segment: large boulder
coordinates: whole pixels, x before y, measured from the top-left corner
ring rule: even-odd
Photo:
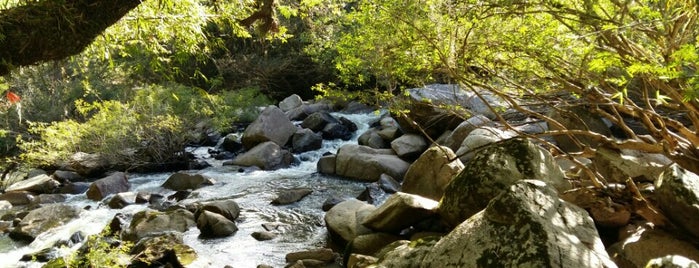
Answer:
[[[669,255],[679,255],[695,261],[699,261],[699,251],[695,246],[688,242],[680,240],[661,230],[644,225],[636,227],[629,236],[614,244],[609,247],[608,251],[618,265],[623,268],[644,267],[651,259],[660,258]]]
[[[626,179],[630,177],[639,180],[651,182],[655,182],[671,163],[672,165],[672,160],[661,154],[652,154],[639,151],[626,149],[614,150],[603,147],[599,147],[596,151],[593,161],[596,170],[609,182],[613,182],[624,183]]]
[[[380,149],[387,148],[387,145],[383,138],[379,135],[378,130],[375,128],[370,128],[359,136],[357,141],[359,145],[362,145],[377,149]]]
[[[558,198],[556,190],[540,181],[525,180],[513,184],[492,200],[484,210],[474,215],[459,225],[435,245],[422,261],[422,267],[616,267],[607,254],[593,222],[585,210]]]
[[[324,219],[327,227],[332,239],[339,244],[343,245],[360,235],[371,233],[371,230],[361,224],[367,215],[377,208],[359,200],[355,199],[349,199],[334,206],[326,213]]]
[[[415,241],[400,240],[386,246],[378,255],[380,262],[376,267],[409,268],[417,268],[442,267],[440,266],[432,266],[428,263],[424,263],[423,260],[430,252],[436,243],[436,239],[426,238],[428,239],[419,239]]]
[[[505,139],[515,137],[514,133],[502,130],[493,127],[483,126],[485,127],[480,127],[470,132],[468,136],[464,139],[456,153],[460,160],[465,163],[469,161],[477,151],[488,145]]]
[[[197,257],[196,251],[183,242],[182,234],[171,232],[151,237],[144,238],[134,245],[130,253],[134,258],[132,266],[139,267],[151,267],[152,264],[157,264],[166,267],[185,267],[195,261]]]
[[[205,210],[198,214],[197,221],[197,226],[201,233],[201,237],[224,237],[229,236],[235,233],[238,229],[235,223],[222,215],[212,212]]]
[[[292,94],[292,95],[287,97],[279,103],[279,107],[282,111],[286,112],[301,106],[302,104],[303,106],[303,101],[301,97],[300,96],[296,94]]]
[[[41,174],[28,179],[24,180],[14,183],[5,189],[6,192],[21,191],[27,191],[39,194],[46,193],[51,193],[59,187],[60,183],[49,176],[45,174]]]
[[[200,211],[208,211],[219,214],[232,221],[236,220],[240,214],[240,208],[238,204],[233,200],[218,200],[216,201],[211,201],[203,203],[200,207]]]
[[[323,138],[321,134],[318,134],[309,129],[304,128],[297,131],[292,137],[292,152],[296,153],[300,153],[308,151],[317,150],[322,147],[322,142]]]
[[[509,104],[505,102],[502,98],[491,93],[484,89],[477,89],[481,94],[472,94],[466,101],[466,107],[474,113],[479,114],[485,116],[490,119],[496,119],[496,112],[500,112],[505,110],[509,108]]]
[[[194,216],[192,213],[184,209],[177,209],[172,211],[162,212],[150,210],[141,211],[135,214],[134,215],[129,226],[129,233],[126,237],[128,240],[137,241],[144,237],[153,236],[170,232],[184,232],[195,225]]]
[[[16,226],[11,232],[10,236],[15,239],[31,241],[41,234],[53,228],[58,227],[78,217],[82,211],[82,209],[70,205],[60,204],[53,204],[49,205],[43,206],[29,212]]]
[[[336,173],[336,155],[331,154],[329,155],[325,155],[320,158],[317,163],[317,171],[322,174],[327,174],[331,175]]]
[[[109,161],[106,158],[99,154],[92,154],[81,152],[79,152],[72,155],[68,160],[68,164],[72,170],[74,170],[81,175],[87,177],[92,177],[99,176],[109,169],[110,165]]]
[[[231,133],[226,135],[223,139],[221,143],[221,148],[229,152],[237,153],[243,149],[242,138],[241,134],[239,133]]]
[[[163,188],[170,189],[176,191],[192,190],[197,189],[205,185],[211,185],[213,184],[211,179],[201,174],[190,174],[179,172],[171,175],[162,185]]]
[[[374,230],[388,233],[399,234],[399,232],[433,215],[438,205],[437,201],[410,194],[398,192],[390,196],[384,203],[365,218],[362,224],[367,227]]]
[[[656,198],[660,207],[670,219],[696,237],[699,237],[699,176],[682,168],[678,164],[674,164],[668,167],[656,183]]]
[[[320,101],[316,103],[308,104],[302,104],[301,106],[294,108],[290,110],[285,113],[288,118],[295,121],[299,120],[303,120],[311,114],[318,112],[328,112],[334,110],[330,103]]]
[[[549,152],[526,139],[518,138],[502,141],[491,145],[479,151],[472,160],[466,163],[464,169],[449,184],[441,201],[439,212],[443,219],[454,227],[486,207],[489,201],[511,185],[520,180],[527,179],[541,180],[554,187],[561,192],[570,189],[570,184],[566,179],[563,173]]]
[[[467,107],[467,100],[470,96],[457,85],[434,84],[419,88],[408,89],[407,103],[405,109],[410,110],[406,117],[397,117],[396,119],[402,129],[408,133],[422,133],[421,128],[429,137],[436,138],[448,129],[453,129],[464,120],[451,111],[446,110],[442,107]]]
[[[409,163],[396,156],[391,149],[375,149],[360,145],[348,144],[341,147],[338,151],[336,157],[335,172],[337,175],[365,181],[375,182],[379,179],[381,174],[387,174],[397,179],[401,180],[409,167]]]
[[[443,145],[448,147],[452,149],[453,151],[457,151],[460,147],[465,138],[475,129],[492,123],[492,121],[483,115],[477,114],[459,124],[450,134],[446,139]]]
[[[263,142],[271,141],[281,146],[285,145],[289,139],[296,131],[296,127],[286,116],[283,111],[275,106],[267,106],[252,124],[250,124],[243,133],[242,142],[246,149],[250,149]]]
[[[293,161],[293,155],[287,150],[282,149],[278,144],[271,141],[267,141],[259,144],[247,152],[246,152],[238,156],[232,160],[233,165],[246,166],[256,166],[264,170],[273,170],[288,167]]]
[[[391,147],[396,153],[400,157],[404,159],[409,159],[414,160],[427,149],[428,143],[426,139],[420,135],[414,134],[406,134],[399,137],[391,142]]]
[[[433,146],[427,150],[411,165],[406,174],[401,188],[403,192],[414,194],[435,200],[440,200],[447,186],[454,176],[463,170],[464,166],[451,149],[444,146]]]
[[[89,188],[86,194],[89,199],[98,201],[111,194],[129,191],[130,185],[126,174],[122,172],[116,172],[106,177],[92,183]]]
[[[327,112],[317,112],[312,114],[305,118],[301,124],[301,127],[310,129],[315,132],[321,131],[327,124],[334,123],[339,124],[340,120],[334,117]]]
[[[611,136],[611,130],[600,117],[591,112],[588,107],[579,105],[575,106],[558,107],[558,109],[552,110],[549,115],[554,120],[564,127],[561,128],[556,125],[549,123],[548,128],[552,130],[560,130],[564,129],[575,130],[583,130],[592,132],[606,136]],[[554,138],[559,148],[566,152],[577,152],[583,150],[567,135],[556,135]],[[595,148],[599,144],[592,138],[585,135],[572,135],[584,145]]]

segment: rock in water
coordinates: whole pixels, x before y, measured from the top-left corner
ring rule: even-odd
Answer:
[[[518,138],[504,141],[490,145],[477,153],[472,160],[466,163],[463,171],[450,182],[440,203],[439,213],[447,223],[456,226],[471,216],[485,208],[489,201],[511,185],[522,179],[533,179],[543,181],[552,186],[561,192],[570,188],[570,184],[565,178],[563,173],[549,152],[527,140]]]
[[[281,146],[285,145],[291,136],[295,133],[297,128],[287,117],[282,110],[274,106],[267,106],[254,122],[249,125],[243,133],[242,142],[246,149],[250,149],[263,142],[271,141]]]
[[[387,174],[397,179],[401,180],[411,164],[401,159],[389,149],[374,149],[369,147],[351,144],[346,144],[339,149],[336,157],[335,168],[336,174],[342,176],[360,180],[373,182],[379,180],[381,174]]]
[[[109,195],[128,191],[130,187],[126,174],[122,172],[116,172],[116,173],[96,181],[91,184],[86,194],[88,198],[94,200],[98,201]]]
[[[611,261],[598,235],[594,223],[585,210],[559,199],[555,190],[541,181],[523,180],[512,185],[492,200],[485,210],[469,218],[440,240],[424,258],[420,267],[616,267],[615,263]]]
[[[192,190],[197,189],[204,185],[211,185],[213,184],[210,178],[208,178],[200,174],[190,174],[179,172],[172,175],[163,183],[162,187],[168,189],[177,191]]]
[[[62,204],[50,204],[30,211],[19,223],[10,234],[12,238],[16,239],[32,241],[42,233],[56,227],[58,227],[78,217],[82,209],[73,206]]]
[[[295,189],[284,190],[280,191],[277,196],[271,203],[275,205],[284,205],[293,203],[298,201],[305,197],[313,192],[313,190],[306,188],[299,188]]]
[[[225,237],[234,234],[238,229],[234,222],[231,221],[219,214],[208,211],[204,211],[200,213],[197,219],[197,226],[201,232],[202,237]]]
[[[6,188],[4,192],[21,191],[27,191],[40,194],[43,193],[52,193],[55,189],[59,187],[60,183],[52,178],[45,174],[41,174],[15,183]]]
[[[247,166],[256,166],[264,170],[273,170],[281,168],[285,168],[289,166],[293,160],[293,155],[288,151],[283,149],[276,143],[269,141],[259,144],[247,152],[236,157],[232,162],[234,165]]]
[[[134,261],[135,267],[150,267],[150,264],[156,263],[165,267],[184,267],[192,263],[197,257],[196,251],[183,243],[183,239],[181,234],[171,232],[156,236],[144,238],[133,247],[130,253],[135,257]]]
[[[129,229],[130,236],[128,238],[132,241],[137,241],[142,238],[147,236],[151,236],[155,234],[174,231],[175,232],[185,232],[191,227],[195,226],[194,215],[189,211],[182,209],[178,209],[173,211],[161,212],[149,210],[136,213],[133,217],[130,224]]]

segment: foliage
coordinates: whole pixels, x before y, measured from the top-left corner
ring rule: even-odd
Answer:
[[[67,267],[127,267],[131,262],[130,251],[133,246],[133,242],[120,241],[113,237],[105,236],[106,231],[99,234],[89,236],[80,250],[77,251],[63,259]]]

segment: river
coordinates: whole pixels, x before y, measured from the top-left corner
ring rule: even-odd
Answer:
[[[272,171],[263,171],[241,172],[231,167],[221,165],[221,161],[210,158],[207,147],[191,148],[194,153],[214,166],[197,172],[213,178],[216,182],[214,186],[207,186],[193,191],[189,198],[181,201],[182,204],[208,200],[233,198],[241,207],[241,216],[236,222],[239,229],[236,234],[225,238],[207,239],[199,238],[199,230],[193,227],[183,234],[185,243],[196,250],[199,258],[188,267],[223,267],[227,265],[237,268],[257,267],[260,263],[282,268],[285,264],[285,255],[291,252],[323,247],[327,245],[327,233],[323,219],[324,213],[321,209],[323,202],[330,197],[350,198],[355,197],[364,190],[366,183],[347,180],[336,177],[316,173],[316,163],[323,153],[330,152],[335,153],[340,146],[349,143],[356,143],[357,137],[369,128],[369,124],[378,119],[379,114],[369,114],[333,114],[337,116],[344,116],[357,124],[358,129],[350,141],[324,140],[322,149],[295,155],[301,162],[297,165],[289,168]],[[118,213],[132,214],[146,208],[146,205],[131,205],[121,209],[110,209],[104,204],[89,200],[82,194],[69,196],[67,203],[80,207],[92,207],[83,212],[79,218],[42,234],[32,244],[25,245],[14,242],[5,235],[0,235],[0,267],[40,267],[44,263],[28,262],[18,262],[22,255],[34,252],[50,246],[60,239],[66,239],[79,230],[89,235],[97,233]],[[168,195],[174,192],[159,186],[173,173],[158,173],[154,174],[129,174],[129,180],[132,185],[132,191],[143,191]],[[302,187],[313,189],[313,193],[296,203],[280,206],[269,204],[276,196],[277,190]],[[279,223],[278,236],[272,240],[258,241],[251,236],[252,232],[263,231],[262,223]],[[65,248],[60,252],[67,254],[81,246],[77,245],[72,248]]]

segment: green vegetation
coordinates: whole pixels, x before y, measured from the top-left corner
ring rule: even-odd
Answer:
[[[185,144],[197,141],[200,126],[225,132],[254,106],[265,102],[255,91],[278,100],[296,91],[306,98],[311,96],[311,86],[319,93],[336,98],[359,98],[380,102],[396,102],[401,89],[436,82],[457,83],[477,93],[490,92],[509,102],[515,96],[551,106],[547,109],[562,113],[561,107],[580,105],[615,124],[629,139],[620,141],[590,133],[580,133],[614,148],[627,148],[665,154],[686,168],[698,172],[699,79],[697,75],[699,31],[697,1],[682,0],[539,0],[531,1],[361,0],[348,2],[332,0],[253,1],[231,2],[190,0],[143,2],[101,34],[80,54],[59,61],[15,69],[0,82],[2,89],[20,93],[21,103],[5,103],[1,123],[0,147],[7,153],[17,153],[13,138],[20,137],[20,151],[27,161],[51,163],[79,150],[107,154],[112,161],[154,162],[169,161]],[[511,102],[520,112],[557,125],[549,116]],[[30,5],[7,0],[7,8]],[[553,131],[546,135],[570,135],[570,131]],[[629,120],[639,123],[640,127],[628,126]],[[594,153],[594,148],[585,148],[584,154]],[[467,117],[466,111],[454,109]]]

